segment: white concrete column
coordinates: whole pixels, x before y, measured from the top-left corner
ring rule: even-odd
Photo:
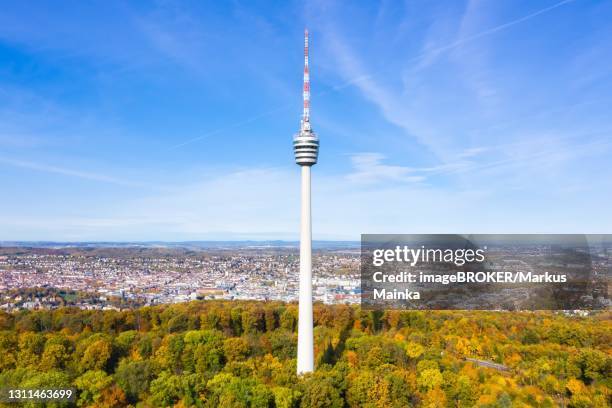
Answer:
[[[299,307],[298,334],[297,367],[297,373],[301,374],[314,371],[313,321],[312,277],[311,212],[311,166],[301,165],[301,222],[300,245]]]

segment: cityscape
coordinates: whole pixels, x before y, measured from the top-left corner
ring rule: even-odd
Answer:
[[[181,302],[202,299],[296,301],[298,297],[299,259],[297,248],[292,246],[274,247],[252,245],[243,247],[210,248],[130,247],[89,247],[43,248],[9,247],[0,248],[0,310],[55,308],[65,304],[86,309],[106,309]],[[326,303],[356,303],[360,302],[359,251],[355,244],[355,248],[315,249],[313,259],[313,296],[315,301]],[[61,291],[42,291],[36,294],[24,295],[23,289],[53,289]],[[65,296],[72,292],[78,292],[82,296]],[[66,298],[72,299],[66,304]]]
[[[73,306],[88,310],[123,310],[146,306],[204,300],[248,300],[297,302],[299,286],[299,243],[278,241],[238,242],[151,243],[27,243],[5,242],[0,244],[0,310],[9,311],[24,309],[54,309],[64,306]],[[358,242],[315,241],[313,253],[313,301],[327,304],[360,304],[362,300],[362,280],[369,281],[368,268],[360,269],[361,254]],[[437,294],[436,300],[421,300],[408,308],[449,309],[532,310],[535,303],[543,306],[544,299],[550,297],[549,286],[523,283],[511,285],[486,285],[486,290],[476,290],[477,285],[466,287],[434,284],[420,290]],[[552,257],[542,245],[530,249],[514,246],[490,248],[488,270],[539,273],[545,271],[573,270],[585,262],[578,254],[562,262],[563,253]],[[612,251],[609,247],[590,248],[589,267],[593,269],[586,288],[575,293],[583,297],[568,303],[587,305],[584,311],[610,307],[609,282],[611,278]],[[397,302],[383,302],[386,307],[398,307]],[[467,290],[472,292],[470,296],[459,295]]]

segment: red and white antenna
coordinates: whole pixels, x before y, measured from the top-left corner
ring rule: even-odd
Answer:
[[[310,88],[309,65],[309,34],[307,29],[304,33],[304,66],[303,89],[303,115],[301,119],[301,124],[300,131],[295,135],[293,144],[296,162],[299,165],[308,167],[316,164],[318,155],[319,141],[317,136],[313,131],[310,122]]]
[[[309,66],[309,36],[308,31],[309,30],[305,29],[304,38],[304,66],[303,89],[303,125],[306,129],[309,128],[310,104],[310,89]]]

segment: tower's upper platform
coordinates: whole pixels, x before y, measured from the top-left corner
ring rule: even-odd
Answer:
[[[308,126],[307,130],[303,124],[302,128],[298,134],[294,137],[293,146],[296,162],[299,165],[311,166],[317,163],[319,145],[319,141],[317,136]]]

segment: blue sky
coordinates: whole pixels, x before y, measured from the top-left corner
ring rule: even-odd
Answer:
[[[321,140],[320,162],[313,169],[313,234],[315,239],[358,239],[360,233],[605,233],[611,231],[612,152],[612,1],[425,1],[383,2],[173,2],[73,2],[66,8],[54,2],[8,2],[0,10],[0,240],[108,240],[297,239],[299,226],[299,169],[292,160],[291,137],[298,130],[301,110],[302,40],[304,26],[311,30],[312,123]]]

